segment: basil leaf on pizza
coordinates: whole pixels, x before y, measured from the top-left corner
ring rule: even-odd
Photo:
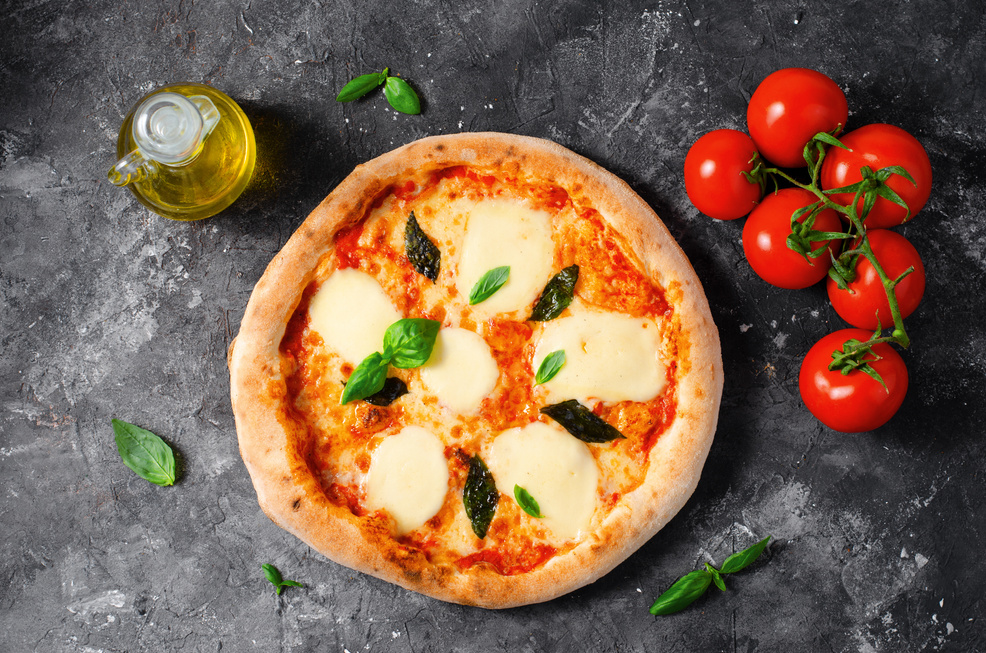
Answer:
[[[364,359],[353,371],[346,383],[341,399],[343,405],[372,395],[380,391],[384,387],[388,365],[388,359],[384,358],[379,352],[373,352]]]
[[[718,335],[699,280],[660,219],[625,183],[586,159],[548,141],[506,134],[470,133],[425,138],[361,165],[335,188],[283,247],[256,286],[229,355],[231,394],[241,452],[263,511],[328,559],[435,598],[489,608],[503,608],[549,600],[583,586],[615,567],[680,510],[697,485],[715,430],[723,382]]]
[[[150,431],[121,420],[113,419],[111,422],[119,454],[125,465],[146,480],[160,486],[172,486],[176,479],[176,467],[174,454],[172,448],[158,436]]]
[[[388,327],[384,335],[383,356],[395,367],[402,369],[407,369],[419,367],[425,364],[430,357],[441,325],[439,321],[422,318],[406,318],[398,321]]]
[[[579,277],[579,266],[574,264],[565,268],[554,276],[545,287],[536,304],[528,320],[535,321],[548,321],[556,318],[572,303],[574,296],[574,289]]]
[[[544,358],[539,366],[535,376],[535,385],[539,385],[547,382],[554,378],[565,364],[566,360],[566,356],[564,350],[556,350]]]
[[[492,269],[485,273],[473,287],[469,297],[469,304],[474,305],[484,301],[490,297],[506,283],[509,277],[510,270],[510,266],[501,266]]]
[[[405,254],[416,271],[434,282],[436,281],[440,270],[441,256],[440,250],[421,228],[418,223],[412,210],[407,220],[404,237],[405,245]]]
[[[576,400],[568,400],[560,403],[542,407],[539,412],[550,417],[561,425],[571,434],[584,442],[591,443],[602,443],[611,441],[615,439],[626,439],[620,431],[598,416]]]
[[[366,402],[378,406],[388,406],[402,396],[408,393],[408,389],[406,383],[402,380],[396,377],[387,377],[382,388],[378,391],[364,398]]]
[[[540,511],[540,507],[538,503],[534,498],[527,490],[520,486],[515,484],[514,489],[514,497],[520,507],[529,515],[536,518],[544,518]]]
[[[496,487],[495,481],[488,467],[478,455],[473,455],[470,460],[468,473],[463,490],[463,501],[466,515],[471,523],[472,529],[476,536],[481,539],[485,538],[495,513],[499,499],[499,493]]]

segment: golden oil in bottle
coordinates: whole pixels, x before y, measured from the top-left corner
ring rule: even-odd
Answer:
[[[165,86],[141,98],[125,118],[118,137],[117,151],[120,161],[110,170],[109,177],[114,184],[128,186],[138,200],[153,212],[175,220],[197,220],[212,216],[226,208],[241,194],[249,182],[256,163],[256,146],[253,130],[243,110],[224,93],[203,84],[184,83]]]

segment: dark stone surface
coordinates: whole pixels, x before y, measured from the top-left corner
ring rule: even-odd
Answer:
[[[0,14],[0,339],[0,652],[194,651],[986,651],[983,544],[986,300],[984,89],[986,85],[986,15],[979,0],[807,3],[799,0],[658,2],[366,2],[195,3],[190,0],[59,2],[12,1]],[[699,490],[675,520],[625,563],[594,585],[547,604],[496,613],[443,604],[331,564],[271,523],[260,511],[237,450],[224,356],[256,279],[306,214],[358,163],[424,135],[472,130],[508,131],[553,139],[625,178],[664,218],[705,282],[724,345],[726,384],[719,430]],[[928,207],[901,231],[917,245],[929,273],[926,300],[909,322],[911,391],[899,415],[877,432],[849,437],[816,423],[801,404],[795,379],[802,355],[820,336],[842,325],[819,288],[798,292],[770,289],[751,273],[740,248],[741,223],[715,223],[690,207],[680,174],[688,145],[713,127],[745,128],[745,103],[763,76],[788,65],[816,68],[832,76],[848,93],[851,127],[879,121],[900,125],[924,142],[936,175]],[[154,216],[105,180],[122,117],[140,95],[167,82],[209,82],[239,100],[255,124],[262,160],[253,188],[226,213],[187,225]],[[647,606],[678,575],[769,534],[777,538],[767,559],[682,614],[656,620]],[[120,464],[109,425],[116,416],[163,434],[179,451],[182,481],[171,489],[151,486]],[[343,106],[332,99],[349,77],[388,66],[410,79],[426,102],[423,116],[396,115],[380,96]],[[265,561],[307,584],[277,597],[259,572]]]

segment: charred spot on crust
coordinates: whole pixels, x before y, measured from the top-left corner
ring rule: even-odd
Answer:
[[[301,498],[297,498],[292,504],[292,509],[295,511],[299,510],[301,506]]]

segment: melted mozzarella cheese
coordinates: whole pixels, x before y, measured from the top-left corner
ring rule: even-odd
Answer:
[[[596,505],[598,470],[592,455],[584,443],[562,430],[546,423],[535,422],[526,426],[507,430],[495,438],[489,453],[487,462],[500,492],[512,497],[515,484],[525,488],[538,503],[544,524],[559,542],[575,539],[588,528]]]
[[[566,362],[557,375],[544,385],[552,402],[575,399],[585,403],[591,399],[615,402],[620,401],[648,401],[659,395],[666,386],[666,367],[660,357],[661,338],[656,323],[649,318],[635,318],[615,313],[581,312],[574,315],[546,322],[538,339],[532,364],[535,371],[546,356],[557,350],[565,350]]]
[[[382,349],[384,333],[389,326],[401,318],[383,289],[374,278],[355,269],[342,269],[336,271],[329,277],[312,298],[309,307],[310,327],[319,333],[326,345],[354,365],[359,364],[369,354]]]
[[[367,504],[374,509],[384,509],[394,518],[399,534],[407,533],[421,526],[442,508],[448,488],[449,473],[442,442],[430,432],[420,427],[406,426],[402,431],[383,440],[373,453],[366,483]]]
[[[493,391],[499,377],[499,369],[484,339],[474,332],[459,328],[446,328],[440,330],[431,356],[426,364],[420,368],[421,379],[427,388],[436,395],[441,403],[457,413],[473,413],[479,408],[483,399]]]
[[[486,272],[500,266],[510,266],[508,281],[490,298],[472,307],[480,317],[528,309],[537,298],[551,276],[554,246],[552,241],[550,215],[543,211],[532,209],[516,201],[495,199],[464,203],[464,211],[468,214],[466,230],[457,272],[456,285],[461,297],[468,298],[473,287]]]

